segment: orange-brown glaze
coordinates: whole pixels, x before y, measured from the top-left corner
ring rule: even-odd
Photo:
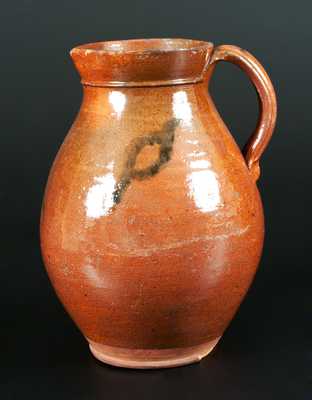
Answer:
[[[262,250],[264,228],[261,202],[255,182],[257,175],[253,169],[266,145],[275,121],[275,100],[273,88],[269,87],[269,97],[273,99],[273,123],[266,130],[261,123],[249,145],[249,159],[256,149],[256,158],[247,163],[216,110],[207,90],[207,84],[217,59],[213,58],[211,43],[161,39],[150,41],[125,41],[81,46],[71,54],[85,84],[81,109],[55,161],[48,180],[42,212],[41,227],[42,252],[49,276],[61,301],[88,341],[99,348],[113,347],[145,351],[167,349],[175,349],[171,364],[177,365],[176,349],[181,348],[181,357],[185,360],[185,348],[196,349],[219,338],[229,323],[248,289],[256,270]],[[262,81],[258,90],[271,83],[262,69]],[[157,366],[170,366],[169,351],[163,365],[157,360]],[[111,43],[118,43],[120,50],[111,50]],[[140,56],[143,64],[139,71],[136,63]],[[194,357],[187,352],[190,361],[197,358],[194,349]],[[139,362],[127,359],[127,365]],[[269,101],[264,90],[263,102]],[[189,63],[195,58],[197,62],[193,67]],[[173,76],[176,68],[179,82]],[[144,71],[144,59],[149,65]],[[193,76],[193,82],[183,83]],[[134,58],[132,69],[128,63]],[[162,64],[169,59],[173,64]],[[108,360],[104,353],[100,359]],[[128,80],[132,84],[121,83]],[[143,364],[148,366],[148,359]]]

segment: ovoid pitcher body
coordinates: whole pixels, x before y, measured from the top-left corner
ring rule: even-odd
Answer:
[[[92,353],[100,360],[118,366],[140,368],[155,368],[181,365],[198,361],[213,349],[234,315],[254,276],[262,251],[264,228],[262,205],[256,185],[259,174],[259,159],[271,136],[276,119],[276,101],[272,84],[259,62],[247,52],[234,46],[213,47],[212,43],[181,39],[152,39],[94,43],[73,48],[71,55],[83,83],[83,101],[77,117],[56,158],[48,180],[41,217],[41,241],[44,260],[50,279],[61,301],[89,343]],[[221,60],[234,62],[247,73],[255,86],[261,102],[259,124],[242,154],[217,111],[208,92],[208,84],[216,63]]]

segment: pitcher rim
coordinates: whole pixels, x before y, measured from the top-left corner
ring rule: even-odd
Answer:
[[[77,46],[71,50],[70,55],[80,75],[82,84],[86,86],[97,86],[101,87],[112,86],[125,87],[171,85],[190,83],[194,83],[202,81],[206,72],[213,49],[213,43],[204,41],[179,38],[158,38],[154,39],[132,39],[94,42]]]
[[[76,52],[96,53],[105,54],[116,54],[153,53],[159,53],[197,51],[213,47],[213,43],[209,41],[205,41],[194,39],[176,37],[167,37],[163,38],[149,38],[143,39],[139,38],[101,41],[91,42],[73,47],[70,51],[71,55]],[[132,48],[137,44],[137,48]]]

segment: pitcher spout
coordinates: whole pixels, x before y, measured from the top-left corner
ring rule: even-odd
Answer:
[[[199,82],[203,80],[213,49],[213,44],[209,42],[175,38],[173,39],[140,39],[99,42],[78,46],[72,49],[70,54],[81,77],[82,84],[86,85],[107,87],[112,86],[116,87],[157,86],[193,83]]]

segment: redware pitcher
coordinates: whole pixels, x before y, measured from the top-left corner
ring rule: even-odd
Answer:
[[[173,367],[198,361],[213,349],[236,312],[254,276],[262,251],[264,227],[262,206],[256,184],[259,174],[259,160],[271,137],[276,120],[276,99],[271,82],[260,63],[246,51],[231,45],[215,47],[209,42],[181,39],[150,39],[92,43],[74,48],[71,55],[83,83],[83,101],[79,112],[53,164],[46,188],[41,217],[41,241],[43,258],[50,278],[59,298],[89,343],[91,351],[98,360],[117,366],[137,368]],[[261,104],[259,122],[256,130],[249,140],[242,154],[217,111],[207,89],[212,72],[219,61],[231,61],[245,71],[256,88]]]

